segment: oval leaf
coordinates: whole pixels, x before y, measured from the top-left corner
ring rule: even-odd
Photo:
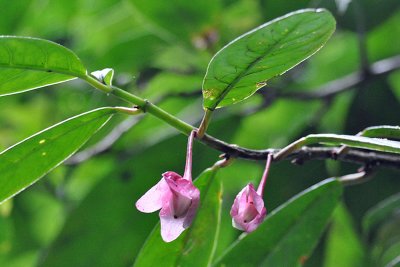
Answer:
[[[53,42],[41,39],[25,37],[5,36],[0,36],[0,95],[7,95],[26,91],[70,80],[78,77],[82,77],[86,75],[86,70],[79,58],[70,50],[60,45]]]
[[[328,11],[320,9],[314,10],[308,9],[297,11],[276,19],[257,28],[241,36],[224,47],[210,61],[203,83],[204,107],[211,110],[236,103],[249,97],[260,88],[264,86],[266,81],[287,71],[309,57],[321,48],[331,36],[335,29],[335,19]]]
[[[160,232],[160,225],[158,224],[151,234],[141,250],[135,262],[134,266],[138,267],[143,266],[158,266],[162,261],[162,266],[168,267],[171,266],[191,266],[195,262],[197,266],[207,266],[210,264],[216,245],[219,228],[221,205],[221,185],[219,180],[215,178],[216,170],[210,169],[206,169],[194,183],[199,189],[201,193],[201,200],[198,212],[191,226],[176,240],[170,243],[166,243],[162,240]]]
[[[214,266],[297,266],[303,263],[308,257],[312,251],[330,218],[340,198],[342,190],[342,185],[336,180],[330,179],[320,183],[301,193],[271,213],[258,229],[236,242],[215,262]]]
[[[35,182],[70,156],[78,149],[99,129],[106,123],[115,111],[113,108],[100,108],[68,119],[38,133],[30,137],[0,153],[0,203],[16,194]]]

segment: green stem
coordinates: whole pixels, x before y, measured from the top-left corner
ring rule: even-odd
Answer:
[[[110,87],[102,83],[90,75],[86,75],[81,78],[97,89],[109,94],[115,95],[121,99],[138,106],[143,112],[149,113],[161,120],[167,123],[181,132],[187,135],[189,135],[195,128],[191,125],[177,118],[171,114],[162,109],[148,101],[132,94],[114,86]]]
[[[205,134],[208,127],[208,125],[211,119],[212,113],[213,111],[209,109],[206,108],[205,111],[204,115],[198,130],[197,134],[197,138],[201,139]]]

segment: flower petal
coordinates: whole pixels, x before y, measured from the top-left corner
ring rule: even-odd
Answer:
[[[185,218],[184,225],[185,228],[190,225],[197,211],[199,203],[200,195],[200,191],[193,185],[192,181],[185,179],[181,177],[175,173],[171,172],[163,173],[163,176],[170,189],[173,193],[173,200],[174,198],[173,209],[170,210],[176,214],[172,214],[179,217],[183,214]]]
[[[259,213],[261,213],[264,207],[264,202],[262,198],[256,191],[252,185],[251,186],[249,189],[248,194],[249,199],[251,199],[254,205],[258,212]]]
[[[158,183],[149,190],[136,202],[136,206],[138,210],[142,212],[149,213],[156,211],[162,208],[164,202],[169,200],[168,199],[173,196],[172,195],[172,194],[167,183],[164,179],[161,179]]]
[[[178,238],[179,236],[185,229],[184,225],[185,217],[175,218],[173,213],[171,209],[170,210],[170,205],[165,205],[161,210],[159,216],[160,216],[161,228],[161,233],[162,239],[166,242],[170,242]]]
[[[246,225],[246,232],[250,233],[251,232],[258,228],[259,225],[263,222],[267,212],[265,208],[263,208],[260,214],[256,216],[253,220]]]
[[[171,190],[177,194],[181,195],[189,199],[193,199],[198,193],[198,189],[193,185],[192,181],[190,181],[179,176],[179,178],[178,178],[174,175],[165,175],[166,173],[165,174],[164,172],[163,177],[166,181],[170,189]],[[169,172],[167,173],[172,173],[173,172]]]
[[[258,195],[253,185],[250,183],[242,189],[238,194],[235,199],[231,209],[230,213],[232,217],[232,223],[233,227],[243,231],[250,232],[254,231],[258,226],[264,219],[266,215],[266,211],[262,197]]]
[[[196,187],[191,194],[192,200],[191,204],[189,208],[185,217],[184,224],[183,226],[186,228],[190,226],[197,212],[197,209],[199,205],[200,199],[200,192]]]

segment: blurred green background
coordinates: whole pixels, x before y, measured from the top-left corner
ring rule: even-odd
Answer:
[[[325,7],[334,14],[338,22],[336,33],[323,49],[311,58],[284,75],[271,81],[259,94],[237,105],[218,111],[209,129],[211,134],[228,142],[251,148],[279,148],[309,133],[339,133],[354,134],[368,126],[386,124],[399,125],[400,103],[400,70],[394,70],[386,75],[377,76],[371,75],[360,85],[328,98],[309,100],[300,99],[289,92],[309,92],[352,73],[365,70],[374,62],[400,55],[400,2],[396,0],[313,0],[201,0],[188,1],[126,0],[26,0],[10,1],[0,0],[0,34],[39,37],[57,42],[73,50],[91,71],[109,67],[116,70],[115,83],[126,90],[155,102],[168,111],[193,124],[198,124],[202,114],[200,88],[209,60],[223,45],[256,26],[294,10],[310,7]],[[186,138],[162,122],[148,115],[136,122],[119,114],[87,144],[84,150],[98,143],[117,127],[128,125],[120,138],[103,152],[88,159],[75,157],[66,165],[60,166],[27,190],[0,206],[0,266],[131,266],[144,240],[159,218],[156,213],[149,215],[140,214],[134,207],[135,201],[160,178],[161,173],[168,170],[183,173]],[[311,258],[306,261],[305,266],[348,266],[335,261],[340,256],[353,259],[351,266],[364,266],[365,258],[373,257],[378,267],[385,259],[386,244],[400,243],[400,233],[386,224],[398,223],[398,218],[385,218],[383,227],[395,233],[395,242],[378,230],[367,236],[362,233],[361,221],[366,211],[382,200],[400,191],[399,171],[382,169],[366,184],[346,188],[343,204],[335,214],[333,222]],[[79,80],[29,92],[0,98],[0,149],[5,148],[61,120],[97,107],[122,104],[119,100],[93,90]],[[354,172],[359,166],[334,162],[313,161],[300,166],[285,162],[273,165],[265,193],[266,208],[270,211],[298,192],[327,177]],[[240,234],[230,226],[229,208],[236,194],[249,180],[257,184],[263,168],[263,162],[236,160],[234,164],[217,174],[224,184],[224,206],[221,235],[217,255]],[[197,143],[194,149],[194,175],[198,174],[217,160],[219,153]],[[394,255],[400,251],[392,247]]]

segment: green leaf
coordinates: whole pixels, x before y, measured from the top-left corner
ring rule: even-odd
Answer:
[[[360,134],[361,135],[367,137],[376,137],[383,138],[396,139],[400,139],[400,127],[398,126],[394,126],[385,125],[381,126],[377,126],[369,127],[363,130]]]
[[[335,210],[327,238],[324,263],[323,267],[334,267],[338,266],[345,267],[357,267],[365,266],[364,258],[365,254],[363,246],[357,233],[354,228],[351,216],[344,205],[340,204]]]
[[[53,42],[41,39],[25,37],[5,36],[0,36],[0,95],[7,95],[26,91],[70,80],[78,77],[82,77],[86,75],[86,70],[79,58],[70,50],[60,45]]]
[[[91,75],[93,76],[101,82],[105,84],[105,85],[112,86],[112,82],[114,74],[114,70],[111,68],[107,68],[102,70],[92,72]]]
[[[1,173],[0,180],[0,203],[16,194],[35,182],[70,156],[78,149],[99,129],[106,123],[115,111],[113,108],[101,108],[82,114],[59,123],[28,138],[0,153],[0,169]]]
[[[362,224],[364,233],[368,233],[374,228],[384,221],[386,219],[394,214],[400,210],[400,192],[386,199],[370,209],[366,214],[363,219]]]
[[[379,151],[393,153],[400,153],[400,142],[385,139],[364,137],[360,136],[343,135],[329,134],[311,134],[296,141],[284,148],[274,156],[277,160],[285,157],[292,152],[299,149],[304,146],[315,144],[322,144],[336,146],[346,145],[346,146],[364,149],[374,150]]]
[[[210,264],[216,245],[219,230],[219,226],[221,206],[221,185],[219,180],[215,178],[216,170],[210,169],[206,169],[194,183],[199,189],[201,193],[201,200],[197,215],[192,224],[178,239],[170,243],[165,243],[161,238],[159,223],[155,228],[144,245],[135,262],[134,266],[156,266],[162,262],[162,266],[189,266],[196,262],[196,266],[207,266]]]
[[[267,80],[284,73],[309,57],[321,48],[331,36],[335,29],[335,19],[328,11],[320,9],[304,9],[276,19],[257,28],[241,36],[224,47],[210,61],[203,83],[204,107],[211,110],[236,103],[247,98],[264,86]]]
[[[385,139],[364,137],[358,136],[343,135],[327,134],[314,134],[312,135],[308,135],[305,139],[304,145],[310,145],[308,144],[318,143],[330,145],[346,145],[350,147],[354,147],[358,148],[375,150],[385,152],[400,153],[400,142]]]
[[[329,179],[318,184],[299,194],[276,210],[271,213],[258,229],[232,244],[220,258],[216,260],[214,266],[296,266],[304,262],[309,256],[312,251],[330,218],[332,213],[340,198],[342,191],[342,186],[337,180]]]

